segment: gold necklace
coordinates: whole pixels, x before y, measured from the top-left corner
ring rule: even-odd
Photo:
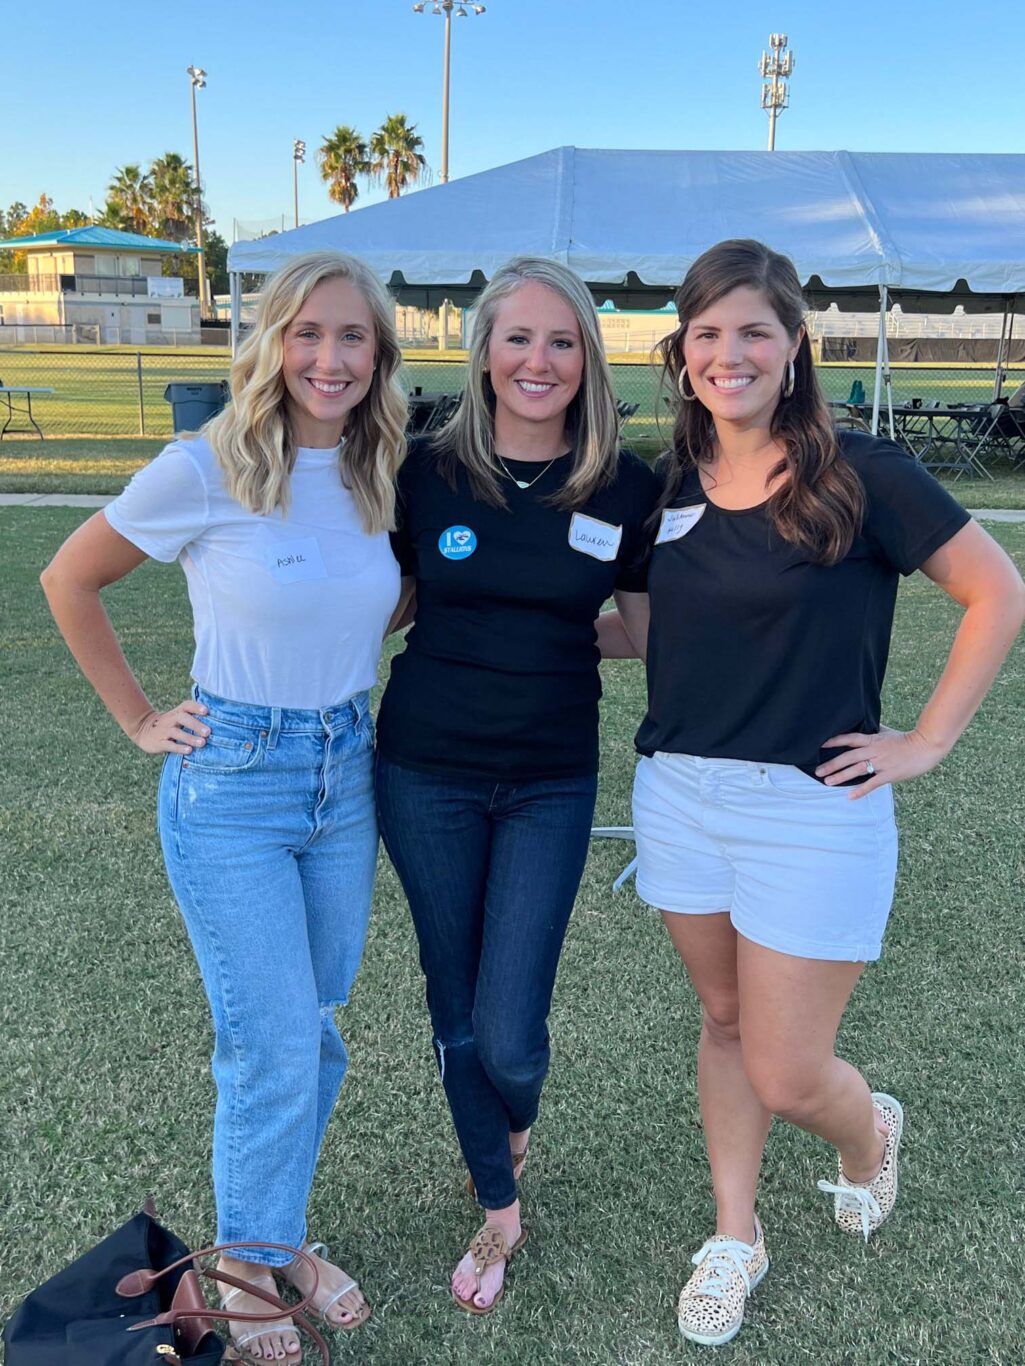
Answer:
[[[551,467],[559,457],[553,457],[533,480],[529,481],[521,480],[515,477],[508,468],[504,459],[496,453],[496,457],[498,460],[507,476],[514,482],[519,489],[524,490],[531,488]]]

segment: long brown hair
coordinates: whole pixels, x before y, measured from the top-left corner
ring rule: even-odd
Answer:
[[[734,239],[720,242],[701,255],[689,268],[675,299],[680,325],[655,348],[674,417],[672,447],[663,464],[665,484],[658,512],[675,498],[686,473],[713,459],[717,438],[711,412],[698,400],[685,401],[679,387],[685,382],[684,342],[689,321],[736,288],[745,287],[762,292],[793,342],[802,337],[794,360],[794,384],[789,396],[782,391],[771,422],[771,435],[784,446],[784,458],[770,471],[767,482],[788,475],[768,500],[768,511],[775,529],[786,542],[807,548],[816,562],[833,565],[847,554],[864,518],[865,491],[854,469],[840,455],[836,430],[814,368],[808,335],[801,335],[805,304],[796,271],[790,259],[754,240]]]
[[[569,509],[581,507],[595,491],[611,481],[617,468],[620,426],[615,396],[593,299],[582,280],[561,263],[538,257],[516,257],[498,269],[478,299],[463,398],[456,413],[433,441],[441,472],[454,488],[457,467],[464,466],[474,498],[496,507],[508,507],[502,487],[502,471],[494,451],[495,392],[487,368],[490,343],[499,304],[529,282],[540,283],[561,297],[574,311],[580,330],[585,365],[580,387],[566,411],[566,437],[573,450],[571,471],[562,488],[550,501],[556,506]]]

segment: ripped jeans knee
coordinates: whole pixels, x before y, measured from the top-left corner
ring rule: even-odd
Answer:
[[[455,1048],[474,1047],[475,1039],[472,1034],[464,1038],[448,1040],[444,1040],[435,1035],[432,1040],[440,1078],[443,1083],[445,1079],[446,1053],[449,1049]]]

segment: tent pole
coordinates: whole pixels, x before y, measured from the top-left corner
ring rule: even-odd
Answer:
[[[881,393],[884,376],[884,365],[886,374],[886,382],[889,383],[889,370],[887,353],[886,329],[887,286],[879,285],[880,311],[872,413],[871,430],[874,436],[878,434]],[[890,403],[892,428],[892,399]]]
[[[994,381],[993,401],[997,401],[1001,394],[1005,365],[1005,356],[1009,355],[1010,345],[1010,335],[1008,331],[1008,323],[1010,318],[1012,332],[1013,328],[1014,305],[1012,301],[1005,301],[1000,338],[998,348]]]
[[[230,320],[230,334],[232,357],[234,358],[237,353],[239,337],[241,302],[240,276],[238,272],[231,272],[229,276]]]

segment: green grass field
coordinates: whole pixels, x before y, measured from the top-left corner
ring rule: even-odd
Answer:
[[[166,438],[172,434],[171,409],[162,397],[168,382],[212,382],[228,377],[229,358],[225,351],[179,353],[154,349],[138,353],[142,379],[141,407],[136,353],[78,348],[73,351],[0,350],[0,380],[4,385],[51,387],[55,394],[34,399],[34,413],[47,436],[150,436]],[[894,367],[893,374],[894,400],[899,403],[914,397],[951,402],[985,402],[992,393],[993,373],[983,368]],[[639,354],[631,364],[615,358],[612,368],[618,399],[641,405],[624,430],[628,441],[664,444],[659,435],[660,426],[668,431],[655,370]],[[405,371],[408,386],[430,392],[458,392],[463,386],[464,364],[446,359],[431,361],[418,352],[407,352]],[[833,363],[820,367],[819,373],[829,399],[846,400],[855,379],[860,379],[870,395],[874,384],[873,367]],[[1005,391],[1009,392],[1025,379],[1025,369],[1009,373]]]
[[[553,1067],[522,1190],[531,1239],[512,1269],[508,1297],[494,1317],[476,1320],[457,1312],[447,1294],[448,1271],[477,1224],[434,1069],[413,934],[394,876],[382,859],[367,957],[343,1024],[353,1064],[326,1143],[311,1207],[312,1227],[362,1280],[375,1314],[358,1335],[333,1335],[334,1361],[374,1365],[661,1366],[712,1359],[678,1339],[674,1299],[713,1220],[694,1094],[695,1000],[656,920],[629,891],[610,893],[628,846],[595,843],[562,963],[552,1021]],[[36,577],[82,514],[71,509],[4,509],[5,732],[0,841],[5,852],[0,937],[5,1067],[0,1071],[2,1318],[25,1293],[154,1195],[167,1221],[196,1246],[211,1234],[209,1023],[195,967],[164,879],[154,828],[155,762],[128,746],[80,677],[49,622]],[[1025,1331],[1021,1284],[1025,963],[1021,931],[1023,844],[1020,757],[1025,747],[1025,647],[1019,646],[968,734],[939,771],[897,791],[903,840],[900,885],[884,958],[868,970],[842,1025],[841,1052],[905,1103],[908,1123],[900,1202],[892,1219],[867,1248],[838,1234],[814,1181],[833,1172],[823,1143],[778,1124],[770,1137],[760,1206],[774,1263],[738,1340],[714,1357],[730,1366],[1020,1365]],[[176,569],[147,564],[106,596],[128,654],[155,702],[170,706],[186,689],[190,634],[183,579]],[[918,575],[902,586],[884,717],[907,728],[937,677],[958,611]],[[606,665],[600,822],[628,821],[632,736],[644,704],[638,665]],[[1025,527],[996,527],[999,540],[1025,565]]]

